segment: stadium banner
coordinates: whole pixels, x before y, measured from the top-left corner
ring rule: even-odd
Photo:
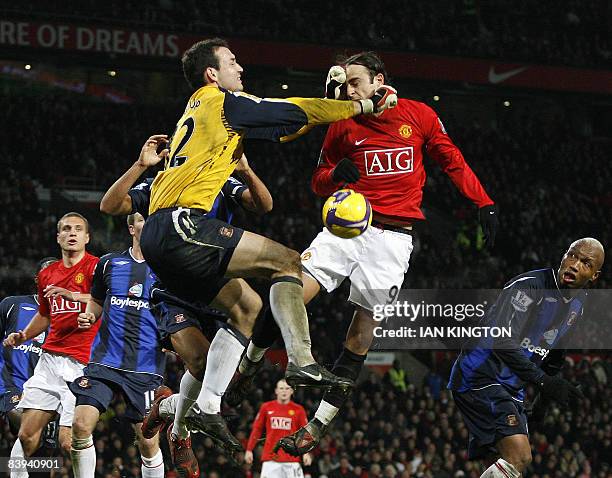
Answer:
[[[571,294],[583,295],[583,291],[564,291],[565,297],[555,290],[547,291],[538,290],[535,296],[533,290],[507,289],[475,289],[465,290],[423,289],[411,290],[389,291],[375,290],[361,291],[364,295],[378,299],[373,308],[374,328],[374,339],[371,350],[458,350],[464,348],[476,348],[505,349],[519,347],[544,357],[554,348],[597,351],[612,350],[612,337],[608,332],[612,327],[612,289],[589,290],[587,296],[574,301],[568,300]],[[534,321],[545,324],[541,335],[543,339],[537,343],[531,335]],[[543,314],[559,314],[548,324]]]
[[[519,63],[482,59],[451,57],[388,51],[381,51],[381,55],[393,77],[442,81],[455,81],[494,86],[505,86],[564,91],[612,94],[612,71],[596,70]],[[0,46],[63,50],[116,55],[130,55],[171,59],[178,59],[186,49],[197,41],[213,35],[203,32],[199,35],[178,33],[135,30],[110,26],[79,25],[54,22],[35,22],[0,19]],[[241,63],[297,69],[326,71],[333,62],[338,52],[353,53],[356,49],[293,43],[282,43],[249,39],[229,38],[232,49],[236,52]]]

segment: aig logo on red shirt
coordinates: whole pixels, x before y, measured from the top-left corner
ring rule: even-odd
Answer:
[[[60,296],[58,297],[53,297],[50,302],[51,310],[51,314],[57,314],[69,312],[80,312],[80,302],[75,302],[66,300]]]
[[[285,430],[291,430],[291,427],[292,419],[287,417],[271,417],[271,423],[270,421],[271,427],[272,429]]]
[[[397,174],[406,174],[413,171],[413,146],[399,148],[365,151],[365,159],[366,175],[369,176]]]

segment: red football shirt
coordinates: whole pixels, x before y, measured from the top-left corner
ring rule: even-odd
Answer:
[[[61,297],[44,298],[44,290],[48,285],[52,285],[64,288],[72,292],[89,293],[91,288],[95,268],[98,262],[98,258],[86,252],[83,258],[76,264],[69,268],[65,267],[62,260],[58,260],[38,273],[38,288],[39,310],[40,314],[50,318],[50,332],[42,348],[49,352],[67,355],[83,363],[87,363],[89,360],[91,345],[101,323],[98,319],[91,329],[79,329],[77,320],[79,312],[84,312],[86,307],[85,303],[69,301]]]
[[[397,107],[385,111],[378,117],[362,115],[330,124],[323,146],[319,162],[312,179],[312,189],[318,195],[329,196],[343,185],[333,181],[331,175],[336,164],[345,157],[351,158],[361,173],[359,181],[347,186],[367,197],[374,211],[386,216],[401,219],[425,219],[420,209],[426,176],[423,164],[423,148],[451,179],[460,192],[479,207],[493,204],[480,182],[446,132],[436,113],[428,106],[420,102],[400,98]]]
[[[272,451],[277,442],[282,438],[295,432],[307,423],[307,417],[304,408],[300,405],[290,400],[287,404],[281,404],[277,400],[265,402],[261,407],[255,419],[246,449],[251,452],[255,447],[265,428],[266,437],[261,461],[290,462],[300,462],[300,458],[289,455],[285,451],[281,449],[276,453]]]

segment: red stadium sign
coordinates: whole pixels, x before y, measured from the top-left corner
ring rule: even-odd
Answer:
[[[612,94],[612,72],[606,71],[503,62],[481,59],[475,59],[394,52],[381,52],[388,69],[394,77],[444,81],[461,81],[494,86],[498,85],[564,91],[572,91],[605,94]],[[42,23],[0,20],[0,46],[66,50],[84,52],[164,58],[178,58],[191,44],[208,35],[197,35],[129,30],[121,28],[51,23]],[[248,64],[326,71],[339,48],[305,44],[280,43],[247,39],[230,39],[232,48],[236,51],[241,62]]]

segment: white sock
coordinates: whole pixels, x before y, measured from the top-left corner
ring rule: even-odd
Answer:
[[[153,457],[149,458],[145,457],[141,455],[142,464],[141,468],[142,478],[164,478],[164,467],[163,456],[160,448],[157,453]]]
[[[171,418],[173,419],[175,414],[179,398],[179,394],[174,394],[161,401],[159,407],[160,416],[166,420]]]
[[[246,353],[246,357],[253,362],[258,362],[263,359],[264,355],[268,348],[262,348],[255,346],[253,342],[249,342]]]
[[[10,458],[14,460],[23,460],[25,457],[23,449],[21,442],[19,438],[17,438],[11,450]],[[21,471],[19,472],[11,471],[10,476],[12,478],[28,478],[29,475],[27,471]]]
[[[220,412],[221,408],[221,399],[227,388],[240,362],[241,357],[245,347],[242,344],[233,333],[226,329],[219,329],[210,345],[208,353],[205,373],[203,382],[203,386],[197,401],[199,407],[202,412],[210,414],[215,414]]]
[[[325,425],[329,425],[334,418],[338,414],[339,408],[332,405],[324,400],[322,400],[319,405],[315,414],[315,418],[322,422]]]
[[[190,372],[186,370],[181,380],[180,387],[179,396],[176,407],[174,422],[172,433],[183,439],[188,436],[188,431],[183,422],[184,416],[196,400],[202,387],[202,383],[193,377]]]
[[[521,473],[519,473],[513,465],[504,460],[505,459],[500,458],[494,463],[482,474],[480,478],[521,478]]]
[[[75,478],[94,478],[96,465],[96,454],[92,434],[86,438],[80,438],[72,437],[71,456],[73,472]]]
[[[281,331],[289,361],[300,367],[315,363],[311,350],[311,343],[309,329],[308,318],[303,299],[303,287],[296,283],[288,281],[280,281],[272,284],[270,288],[270,307],[275,320]]]

